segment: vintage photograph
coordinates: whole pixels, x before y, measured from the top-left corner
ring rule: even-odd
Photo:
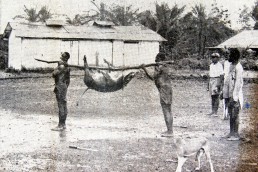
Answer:
[[[207,172],[258,172],[258,0],[101,0],[0,0],[0,172],[190,172],[194,171]]]

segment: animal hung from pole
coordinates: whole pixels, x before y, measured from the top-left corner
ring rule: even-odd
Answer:
[[[84,82],[86,86],[90,89],[92,89],[101,92],[112,92],[117,91],[124,88],[133,78],[135,76],[135,72],[130,72],[126,74],[123,72],[112,72],[96,71],[90,70],[88,65],[87,62],[86,56],[84,56],[84,72],[85,70],[84,78]]]

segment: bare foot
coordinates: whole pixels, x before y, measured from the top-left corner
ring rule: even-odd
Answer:
[[[213,112],[210,113],[206,115],[213,115],[215,113]]]
[[[214,117],[218,117],[217,113],[214,113],[210,116]]]
[[[161,133],[161,137],[173,137],[173,132],[171,131],[168,131]]]
[[[228,138],[227,141],[239,141],[240,139],[241,138],[236,136],[232,136]]]
[[[66,126],[58,126],[52,129],[50,130],[55,131],[62,131],[66,129]]]
[[[225,136],[223,137],[225,138],[229,138],[234,135],[231,133],[230,133]]]

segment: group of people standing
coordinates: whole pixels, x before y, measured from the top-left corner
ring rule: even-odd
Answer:
[[[239,125],[239,112],[243,104],[243,95],[242,91],[243,81],[243,66],[239,63],[240,57],[240,53],[238,49],[231,49],[225,53],[225,59],[224,66],[219,62],[220,58],[220,53],[215,53],[211,54],[211,58],[212,62],[210,66],[209,74],[208,91],[210,91],[212,106],[212,111],[209,115],[213,116],[217,116],[219,105],[220,98],[224,100],[224,107],[223,114],[225,121],[229,115],[230,123],[230,133],[226,136],[228,140],[239,140],[239,135],[238,131]],[[159,92],[160,98],[160,102],[162,109],[167,129],[167,131],[163,132],[160,136],[169,137],[173,137],[173,126],[172,103],[172,87],[170,74],[171,72],[171,67],[165,63],[162,64],[158,62],[167,61],[165,53],[160,53],[157,54],[155,62],[159,63],[155,67],[154,73],[151,75],[149,71],[148,71],[143,64],[141,67],[144,71],[149,79],[153,80]],[[67,89],[69,85],[70,81],[70,70],[68,66],[67,62],[70,56],[69,53],[66,52],[61,54],[61,60],[58,64],[57,68],[53,71],[53,76],[55,80],[55,88],[54,90],[58,104],[59,112],[59,122],[57,127],[51,130],[60,131],[65,130],[66,126],[65,123],[67,115],[67,102],[66,97]]]
[[[243,105],[243,94],[242,90],[243,84],[243,68],[239,61],[240,61],[240,53],[238,49],[231,49],[226,51],[224,55],[225,57],[224,66],[219,62],[220,58],[220,53],[215,53],[211,54],[211,58],[212,62],[210,66],[209,74],[208,91],[210,92],[211,98],[212,111],[209,115],[214,116],[218,116],[217,114],[219,106],[220,99],[224,100],[223,101],[223,119],[225,120],[229,119],[230,123],[230,133],[225,137],[230,141],[239,140],[240,138],[238,130],[239,130],[239,112]]]

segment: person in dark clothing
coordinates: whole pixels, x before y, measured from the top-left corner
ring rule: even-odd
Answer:
[[[59,122],[57,127],[52,129],[54,131],[61,131],[65,129],[66,129],[66,125],[67,111],[67,99],[66,101],[67,90],[70,83],[70,70],[67,62],[70,57],[70,54],[67,52],[62,53],[60,60],[61,59],[58,63],[58,64],[57,68],[53,71],[52,75],[55,81],[55,85],[54,92],[56,95],[56,99],[58,104],[59,114]]]
[[[142,69],[144,70],[146,74],[149,79],[154,80],[156,86],[159,92],[160,98],[160,102],[164,116],[167,129],[167,131],[162,133],[161,136],[164,137],[173,137],[173,125],[172,106],[172,90],[171,79],[169,75],[170,73],[170,69],[168,64],[162,64],[155,67],[154,75],[152,77],[149,73],[146,68],[142,64]],[[166,57],[164,53],[158,53],[156,57],[155,63],[156,62],[161,62],[166,60]]]

